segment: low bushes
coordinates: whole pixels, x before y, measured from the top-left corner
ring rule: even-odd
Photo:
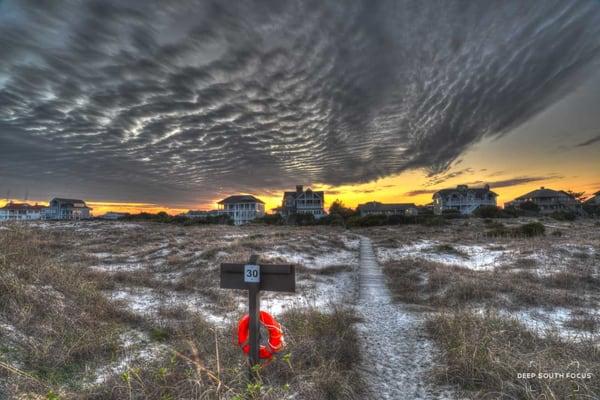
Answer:
[[[577,216],[574,212],[566,211],[556,211],[550,214],[551,219],[552,218],[559,221],[574,221],[577,217]]]
[[[545,234],[545,228],[543,224],[539,222],[530,222],[514,228],[508,228],[501,224],[494,224],[492,228],[486,232],[486,235],[492,237],[531,237],[540,236]]]
[[[257,224],[272,225],[282,225],[286,222],[280,214],[269,214],[254,220],[253,223]]]
[[[363,217],[357,216],[349,218],[347,225],[349,227],[365,227],[385,225],[389,224],[389,218],[384,215],[368,215]]]
[[[545,228],[543,224],[538,222],[531,222],[533,223],[529,223],[521,225],[516,231],[522,235],[522,236],[531,237],[543,235],[545,234]]]
[[[514,210],[506,209],[502,209],[496,206],[481,206],[474,211],[473,216],[480,218],[511,218],[515,217],[519,214],[512,211]]]
[[[177,224],[187,226],[196,225],[219,224],[226,224],[231,225],[234,223],[228,215],[220,215],[200,217],[191,218],[179,215],[175,216],[170,215],[165,212],[161,212],[154,214],[142,212],[143,213],[129,215],[121,219],[127,221],[142,221],[162,223]]]

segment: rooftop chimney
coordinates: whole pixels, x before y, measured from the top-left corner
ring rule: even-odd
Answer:
[[[297,193],[301,193],[303,190],[303,185],[297,185],[296,187],[296,191]]]

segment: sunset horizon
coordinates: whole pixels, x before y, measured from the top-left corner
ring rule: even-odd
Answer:
[[[367,201],[429,203],[434,190],[464,184],[489,185],[499,193],[498,205],[539,186],[592,193],[600,189],[600,112],[600,53],[597,5],[587,1],[577,6],[504,5],[497,14],[483,5],[449,5],[446,10],[362,4],[340,10],[332,3],[320,8],[280,6],[270,20],[251,6],[238,5],[227,8],[210,2],[194,7],[136,10],[135,5],[55,6],[3,1],[0,5],[4,62],[0,69],[0,197],[48,202],[52,196],[78,198],[95,205],[94,215],[106,211],[166,211],[173,214],[188,209],[210,209],[227,194],[250,193],[264,199],[268,210],[280,204],[282,192],[300,184],[327,191],[326,204],[338,199],[353,207]],[[95,22],[78,26],[62,14]],[[427,30],[433,17],[443,29]],[[290,29],[288,18],[305,22]],[[486,20],[486,36],[476,34]]]

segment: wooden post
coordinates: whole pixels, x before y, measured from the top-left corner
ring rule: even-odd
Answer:
[[[226,289],[247,289],[249,293],[249,344],[249,380],[254,381],[258,380],[258,375],[253,369],[256,365],[260,365],[260,290],[295,293],[295,266],[288,264],[279,265],[269,264],[258,265],[258,255],[252,255],[246,264],[222,263],[220,269],[220,287]]]
[[[260,294],[259,287],[260,283],[253,283],[248,284],[249,294],[249,317],[250,321],[249,326],[249,343],[250,347],[249,358],[249,374],[250,380],[256,380],[257,376],[253,369],[254,366],[258,365],[260,361],[259,357],[260,335]],[[258,255],[251,255],[248,264],[252,264],[256,265],[258,262]]]

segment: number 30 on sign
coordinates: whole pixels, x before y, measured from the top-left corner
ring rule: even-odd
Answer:
[[[259,283],[260,281],[260,269],[259,265],[247,264],[244,267],[244,282],[249,283]]]

